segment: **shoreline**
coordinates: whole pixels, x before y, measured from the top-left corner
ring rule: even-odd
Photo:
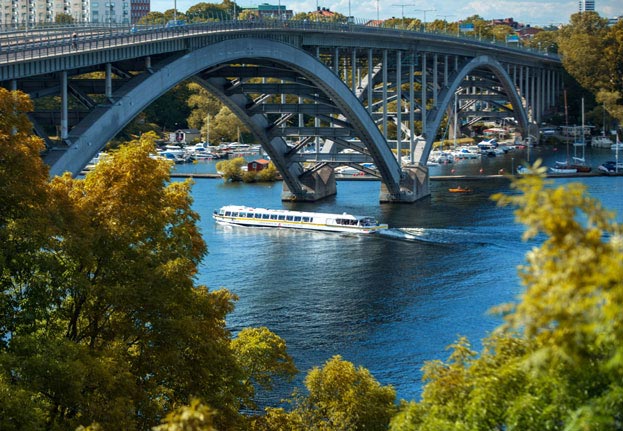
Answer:
[[[430,181],[441,181],[458,180],[471,181],[494,180],[510,180],[511,177],[518,177],[518,175],[498,174],[481,174],[479,175],[439,175],[430,177]],[[623,176],[623,172],[607,174],[599,172],[590,172],[586,173],[547,174],[547,178],[574,178],[597,177],[601,176],[608,177],[612,177]],[[172,172],[170,178],[186,178],[209,179],[221,179],[222,175],[215,173],[186,173]],[[381,181],[378,177],[362,175],[357,175],[353,176],[336,176],[336,181]],[[280,178],[275,181],[281,181]]]

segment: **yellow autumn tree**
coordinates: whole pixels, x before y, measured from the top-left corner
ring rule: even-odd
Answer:
[[[542,245],[528,253],[525,264],[518,269],[525,289],[519,302],[498,307],[506,322],[484,341],[482,352],[475,352],[465,338],[453,345],[449,361],[430,361],[424,368],[425,385],[421,401],[403,404],[391,427],[392,431],[492,429],[523,430],[619,430],[623,428],[623,320],[623,238],[621,228],[612,214],[586,192],[586,187],[580,184],[555,187],[544,176],[546,170],[536,163],[532,174],[513,181],[513,187],[520,193],[494,196],[500,205],[515,205],[517,219],[526,225],[525,238],[544,238]]]

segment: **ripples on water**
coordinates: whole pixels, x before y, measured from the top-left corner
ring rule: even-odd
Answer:
[[[280,202],[281,184],[261,185],[226,184],[218,180],[198,180],[193,188],[196,210],[202,215],[201,226],[210,252],[200,267],[198,282],[213,288],[225,287],[240,297],[235,310],[228,318],[228,326],[235,332],[247,326],[265,326],[285,339],[301,373],[296,383],[300,387],[306,371],[337,354],[357,365],[367,367],[381,383],[394,385],[400,398],[417,399],[421,390],[421,368],[425,361],[448,358],[446,347],[462,335],[467,335],[477,349],[479,341],[501,321],[487,312],[492,306],[514,300],[521,290],[515,268],[523,262],[526,251],[537,244],[521,242],[522,226],[516,224],[511,208],[499,208],[489,198],[492,193],[509,190],[507,181],[473,183],[474,194],[458,196],[447,191],[455,182],[431,182],[432,196],[412,205],[382,205],[378,203],[379,183],[339,181],[338,195],[315,204],[293,204]],[[378,236],[349,236],[336,234],[214,225],[211,215],[212,210],[227,204],[373,215],[392,228]],[[623,186],[621,178],[600,178],[584,179],[594,197],[601,198],[606,207],[622,213],[621,195]],[[292,387],[286,387],[264,400],[273,403],[288,395]]]

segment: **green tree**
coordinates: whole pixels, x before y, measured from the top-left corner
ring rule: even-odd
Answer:
[[[277,180],[279,176],[279,173],[276,168],[272,161],[266,168],[256,173],[255,181],[260,182],[273,182]]]
[[[426,383],[420,402],[402,403],[401,412],[392,419],[391,430],[476,429],[547,429],[552,430],[623,429],[623,347],[620,342],[623,332],[620,310],[623,306],[623,233],[613,216],[587,194],[584,186],[577,184],[553,188],[543,177],[546,171],[537,164],[533,168],[534,174],[514,181],[513,187],[521,193],[495,196],[500,205],[515,205],[517,218],[526,225],[525,239],[545,236],[544,243],[527,254],[527,263],[518,270],[525,288],[520,302],[502,306],[497,309],[504,317],[505,323],[483,342],[483,350],[477,356],[464,338],[454,345],[448,362],[434,361],[426,365],[424,376]]]
[[[264,327],[260,328],[247,328],[242,330],[232,342],[232,348],[239,364],[242,368],[246,378],[244,383],[248,388],[248,393],[256,394],[256,387],[272,391],[275,378],[281,378],[290,381],[298,372],[291,357],[287,353],[285,341]],[[255,407],[255,404],[248,407]]]
[[[146,122],[153,123],[160,125],[165,130],[173,130],[187,127],[187,120],[191,113],[191,109],[188,107],[187,101],[191,94],[187,87],[184,83],[180,83],[170,90],[161,96],[144,111]]]
[[[249,139],[248,130],[233,112],[223,105],[214,118],[214,120],[211,124],[211,130],[210,132],[212,141],[215,142],[225,141],[230,142],[238,141],[241,134],[245,134]]]
[[[183,406],[168,414],[166,418],[162,421],[162,424],[152,428],[153,431],[218,431],[214,424],[214,418],[217,414],[214,410],[203,404],[197,399],[193,399],[188,406]]]
[[[594,91],[602,87],[607,76],[607,66],[603,58],[604,43],[607,32],[607,20],[600,17],[597,13],[587,12],[572,15],[570,24],[562,27],[559,31],[558,43],[564,67],[584,88]]]
[[[66,13],[59,13],[55,15],[54,19],[55,23],[60,24],[72,24],[74,23],[74,19],[70,14]]]
[[[242,181],[243,175],[242,167],[247,165],[246,160],[242,157],[238,157],[230,160],[224,160],[217,162],[216,167],[217,170],[222,176],[226,181],[231,181],[233,182]]]
[[[206,136],[208,131],[208,114],[210,117],[210,140],[214,142],[220,142],[222,136],[216,134],[216,123],[215,118],[222,108],[222,104],[204,88],[195,82],[190,82],[188,85],[189,96],[187,100],[187,104],[191,111],[188,120],[188,125],[201,131],[202,136]]]
[[[297,395],[290,401],[294,407],[289,413],[282,409],[268,408],[264,417],[255,419],[254,430],[290,430],[294,431],[315,430],[331,431],[344,430],[354,431],[361,430],[386,430],[391,417],[395,411],[395,390],[389,386],[381,386],[365,368],[357,367],[335,355],[320,368],[316,367],[309,372],[305,380],[308,395]]]
[[[243,387],[238,384],[240,372],[229,346],[229,334],[224,325],[225,315],[232,310],[234,297],[226,291],[209,292],[204,286],[194,287],[192,278],[206,249],[196,225],[197,215],[191,210],[190,183],[169,183],[169,166],[148,156],[154,151],[153,136],[146,134],[139,140],[115,152],[83,179],[57,178],[51,184],[55,243],[49,245],[48,278],[43,282],[21,287],[26,305],[17,314],[18,325],[12,333],[10,343],[0,363],[7,374],[19,376],[14,388],[29,391],[38,398],[48,426],[66,429],[97,422],[109,429],[142,429],[155,424],[174,404],[188,402],[192,394],[220,407],[218,422],[224,424],[238,422],[237,401],[246,397]]]
[[[186,11],[186,15],[189,21],[194,22],[203,22],[211,20],[221,20],[225,14],[226,10],[226,6],[223,4],[200,2],[192,6]]]
[[[138,24],[143,25],[155,24],[164,25],[166,22],[166,18],[162,12],[155,11],[151,11],[144,16],[139,19]]]

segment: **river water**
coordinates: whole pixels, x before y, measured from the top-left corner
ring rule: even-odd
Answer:
[[[462,335],[467,336],[476,348],[480,348],[480,340],[500,323],[499,317],[488,314],[490,307],[514,300],[521,291],[516,269],[524,260],[525,253],[539,242],[521,242],[523,227],[515,222],[512,208],[500,208],[489,198],[493,193],[510,190],[506,180],[485,180],[466,183],[459,180],[431,181],[432,196],[412,204],[379,204],[380,183],[373,181],[338,181],[337,196],[315,203],[281,203],[281,184],[234,184],[215,179],[197,179],[193,187],[194,206],[201,216],[200,226],[210,251],[200,267],[198,282],[212,288],[225,287],[239,296],[235,310],[228,318],[227,325],[235,332],[245,327],[265,326],[286,340],[288,349],[301,373],[295,384],[300,386],[306,371],[336,355],[368,369],[384,385],[391,384],[403,400],[419,399],[422,387],[421,368],[427,360],[448,359],[447,347]],[[387,236],[350,236],[326,233],[219,226],[210,218],[213,210],[228,204],[340,213],[344,212],[374,216],[392,228]],[[526,153],[514,152],[501,157],[463,162],[431,168],[431,175],[490,173],[509,171],[528,158]],[[577,179],[556,179],[556,185],[580,180],[608,208],[623,214],[623,177],[593,177]],[[593,166],[613,157],[612,151],[595,149],[586,156]],[[562,157],[555,151],[533,151],[532,160],[541,156],[547,163]],[[449,193],[448,188],[460,185],[472,187],[474,193],[466,195]],[[189,165],[176,169],[196,172],[213,170],[213,163],[209,165]],[[285,387],[263,401],[272,403],[289,394],[291,387]],[[397,228],[408,229],[416,238],[406,240]]]

